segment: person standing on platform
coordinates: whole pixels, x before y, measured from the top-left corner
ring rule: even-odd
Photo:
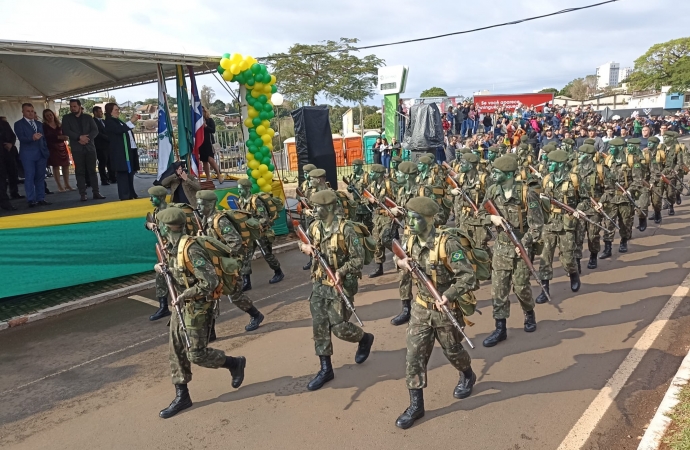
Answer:
[[[98,106],[94,106],[92,112],[94,116],[94,120],[97,126],[99,132],[94,141],[96,149],[98,162],[98,168],[102,186],[109,185],[112,183],[116,183],[117,179],[110,156],[110,144],[108,136],[105,130],[105,125],[104,114],[102,108]]]
[[[43,111],[44,130],[49,152],[48,165],[52,167],[53,175],[57,185],[59,192],[72,191],[76,190],[69,184],[69,171],[70,163],[68,151],[65,142],[69,139],[62,131],[61,123],[53,111],[47,109]],[[62,175],[64,188],[60,181],[60,170],[62,170]]]
[[[74,162],[77,185],[81,198],[82,202],[87,201],[87,193],[86,195],[87,182],[91,187],[94,200],[106,198],[100,194],[96,173],[97,155],[94,140],[98,134],[98,129],[92,117],[83,113],[81,102],[77,99],[71,99],[69,103],[70,105],[70,113],[64,116],[62,126],[63,131],[69,138],[72,157]]]
[[[210,170],[212,167],[216,173],[218,180],[221,185],[224,181],[224,178],[218,165],[214,158],[213,142],[216,129],[216,125],[207,108],[202,106],[203,110],[204,124],[204,140],[199,149],[200,155],[200,159],[203,164],[203,168],[208,182],[212,180]]]
[[[118,196],[121,201],[139,198],[137,197],[133,183],[135,172],[139,170],[139,161],[136,146],[132,146],[132,138],[130,126],[119,119],[120,109],[116,103],[109,103],[105,105],[105,130],[110,143],[110,157],[113,167],[117,173]],[[135,115],[129,123],[134,123],[139,119]]]
[[[45,176],[46,166],[49,155],[49,150],[44,135],[43,125],[39,122],[34,120],[35,114],[33,105],[29,103],[23,103],[22,108],[23,118],[14,123],[14,131],[20,143],[20,150],[19,154],[24,171],[25,178],[24,182],[27,202],[30,208],[34,207],[38,205],[44,206],[52,204],[45,200]]]

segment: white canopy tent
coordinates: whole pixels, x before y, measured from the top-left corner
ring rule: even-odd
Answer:
[[[157,64],[160,63],[167,78],[174,78],[176,65],[191,65],[197,74],[208,73],[216,70],[220,56],[201,56],[131,50],[73,46],[68,45],[0,40],[0,115],[6,116],[11,123],[21,117],[21,102],[32,102],[39,113],[46,107],[52,107],[55,100],[82,96],[102,91],[149,83],[157,81]]]

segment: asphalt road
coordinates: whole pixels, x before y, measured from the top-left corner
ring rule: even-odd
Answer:
[[[467,330],[477,347],[470,351],[479,378],[472,397],[457,402],[451,395],[458,377],[437,346],[430,360],[425,417],[409,430],[398,430],[393,423],[409,402],[404,380],[405,327],[393,327],[388,320],[400,310],[393,262],[386,262],[386,276],[371,280],[365,277],[355,302],[366,329],[377,336],[370,359],[360,367],[354,363],[355,345],[334,339],[336,379],[317,392],[308,392],[305,386],[318,369],[318,359],[314,354],[308,303],[310,288],[308,273],[300,269],[307,258],[296,250],[278,256],[287,275],[283,282],[269,286],[270,271],[263,261],[256,261],[251,296],[267,317],[262,327],[253,333],[243,332],[249,317],[226,302],[217,328],[219,339],[213,346],[248,359],[245,381],[240,390],[231,389],[229,372],[195,367],[190,389],[194,407],[166,421],[157,415],[174,397],[167,358],[167,330],[165,321],[149,322],[147,318],[155,309],[142,301],[123,298],[0,333],[0,447],[28,449],[97,449],[260,448],[301,449],[390,448],[557,449],[599,394],[689,272],[690,207],[683,205],[659,227],[653,224],[642,234],[635,230],[627,255],[618,254],[616,240],[613,259],[600,261],[599,270],[589,271],[583,259],[582,290],[571,294],[567,278],[559,268],[552,285],[553,304],[537,306],[538,330],[530,335],[522,331],[523,318],[514,298],[508,340],[489,350],[480,345],[493,328],[489,287],[485,284],[477,294],[483,316],[473,315],[476,325]],[[683,300],[621,389],[582,448],[595,449],[634,449],[689,345],[690,305]],[[153,289],[138,294],[153,300]]]

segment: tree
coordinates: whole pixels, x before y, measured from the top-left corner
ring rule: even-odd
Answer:
[[[226,105],[222,100],[218,99],[217,98],[208,108],[210,113],[213,114],[225,114],[226,112]]]
[[[670,92],[685,92],[690,89],[690,37],[676,39],[663,43],[653,45],[647,52],[635,60],[633,71],[629,78],[630,85],[635,90],[659,90],[664,86],[670,86]]]
[[[596,75],[588,75],[584,78],[577,78],[568,83],[562,90],[558,92],[558,95],[570,97],[575,100],[581,101],[586,99],[596,91]]]
[[[217,132],[218,131],[225,130],[226,128],[226,126],[224,122],[221,118],[217,117],[213,117],[214,122],[215,122]]]
[[[444,89],[437,87],[433,87],[423,91],[420,95],[421,98],[428,97],[447,97],[448,95]]]
[[[373,113],[365,116],[364,119],[364,129],[382,129],[382,120],[381,115],[377,113]]]
[[[540,90],[539,93],[550,93],[554,95],[554,96],[559,95],[559,91],[557,89],[553,88],[547,88]]]
[[[215,95],[214,89],[208,86],[204,85],[200,91],[200,100],[202,105],[208,109],[213,102]]]
[[[278,89],[287,99],[298,105],[316,105],[317,97],[321,96],[340,105],[342,101],[353,102],[362,102],[369,98],[373,97],[377,79],[378,68],[384,64],[383,60],[371,54],[361,58],[351,53],[358,51],[354,47],[358,39],[342,38],[338,41],[324,41],[317,45],[295,44],[290,47],[287,53],[270,54],[267,58],[267,63],[271,68],[271,72],[276,76]]]

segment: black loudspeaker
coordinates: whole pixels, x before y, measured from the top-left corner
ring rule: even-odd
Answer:
[[[327,106],[309,106],[297,109],[291,112],[294,123],[296,148],[298,164],[299,179],[300,183],[304,180],[303,171],[303,166],[310,163],[326,171],[326,179],[336,191],[338,185],[335,153],[333,145],[328,108]]]

